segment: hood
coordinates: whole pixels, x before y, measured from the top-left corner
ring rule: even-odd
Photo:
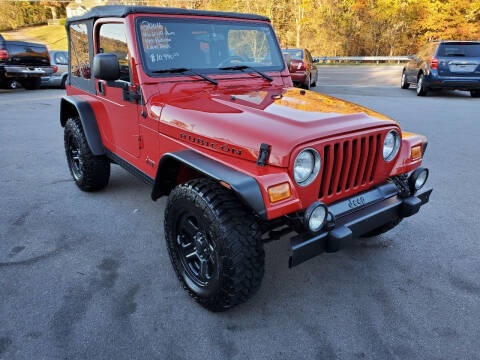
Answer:
[[[226,153],[256,162],[262,142],[270,145],[270,155],[267,163],[276,166],[287,167],[291,152],[297,146],[315,140],[376,127],[397,124],[392,120],[385,116],[355,104],[319,93],[292,88],[242,91],[236,90],[212,92],[202,91],[194,94],[183,93],[178,96],[156,95],[151,98],[148,105],[150,115],[158,119],[161,132],[188,142],[217,151]]]

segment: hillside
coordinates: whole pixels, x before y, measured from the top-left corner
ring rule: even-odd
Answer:
[[[65,28],[63,25],[43,25],[41,26],[27,27],[8,32],[2,32],[2,33],[6,40],[28,41],[46,44],[49,50],[67,50],[68,48],[67,38]]]

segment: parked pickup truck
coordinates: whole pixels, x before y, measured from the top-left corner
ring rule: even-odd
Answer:
[[[26,89],[32,90],[40,88],[42,76],[48,76],[53,72],[53,68],[50,64],[50,58],[46,46],[41,44],[15,41],[7,41],[2,37],[0,37],[0,85],[7,86],[15,81],[19,83]]]

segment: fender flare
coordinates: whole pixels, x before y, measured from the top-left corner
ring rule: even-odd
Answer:
[[[166,173],[169,167],[181,164],[183,164],[216,181],[223,181],[229,184],[232,190],[246,206],[250,208],[259,216],[265,220],[267,217],[266,210],[261,190],[259,185],[255,179],[251,176],[231,168],[199,153],[193,150],[183,150],[178,152],[164,154],[160,160],[157,171],[151,196],[154,201],[166,194],[165,183],[162,178],[162,174]]]
[[[96,156],[105,155],[105,151],[96,119],[95,115],[91,106],[87,101],[78,98],[74,96],[65,96],[61,99],[60,112],[60,122],[62,127],[64,127],[68,118],[71,114],[71,107],[74,107],[79,117],[89,146],[92,153]]]

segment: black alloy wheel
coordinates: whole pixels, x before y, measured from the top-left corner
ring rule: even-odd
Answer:
[[[78,142],[72,132],[68,135],[66,143],[67,151],[67,157],[69,165],[72,171],[72,174],[75,180],[75,181],[79,181],[83,178],[82,165],[82,161],[80,155],[80,148]]]
[[[177,256],[180,260],[186,276],[185,280],[191,280],[199,287],[207,287],[210,282],[218,279],[218,254],[216,250],[216,246],[211,234],[206,229],[206,224],[192,211],[187,211],[179,217],[175,231],[176,245]]]

